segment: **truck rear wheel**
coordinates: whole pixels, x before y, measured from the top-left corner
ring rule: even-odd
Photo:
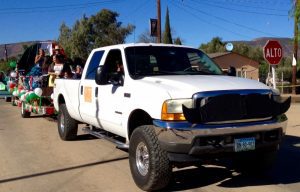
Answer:
[[[11,97],[5,96],[5,102],[11,102]]]
[[[23,118],[27,118],[30,117],[31,111],[30,113],[27,109],[26,111],[25,104],[25,102],[22,102],[21,107],[21,115]]]
[[[167,154],[168,153],[161,148],[153,128],[150,124],[136,128],[133,132],[130,140],[129,155],[129,160],[131,172],[134,180],[137,185],[142,189],[146,191],[158,190],[166,187],[169,183],[172,173],[170,163]]]
[[[77,136],[78,126],[77,122],[70,116],[68,112],[65,104],[61,104],[59,108],[60,109],[58,113],[58,131],[61,139],[67,141],[76,139]]]

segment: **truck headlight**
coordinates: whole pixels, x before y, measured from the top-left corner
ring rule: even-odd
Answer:
[[[181,121],[186,120],[182,111],[182,105],[184,105],[189,108],[193,108],[192,107],[193,104],[192,99],[176,99],[172,100],[167,100],[163,103],[161,115],[161,119],[164,120],[168,120],[170,121],[175,120],[179,120]]]
[[[282,99],[279,91],[275,89],[272,88],[272,97],[274,101],[279,103],[280,101],[281,103],[281,99]]]

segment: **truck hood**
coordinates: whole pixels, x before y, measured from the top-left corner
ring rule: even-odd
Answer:
[[[146,77],[141,80],[142,82],[151,84],[156,87],[161,89],[161,91],[167,91],[171,98],[190,98],[194,93],[201,92],[223,90],[237,90],[248,89],[246,90],[253,89],[270,89],[269,87],[255,80],[243,78],[227,76],[217,75],[173,75],[175,76],[169,75],[171,76],[166,76]]]

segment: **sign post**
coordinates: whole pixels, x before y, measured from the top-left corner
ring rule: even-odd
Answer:
[[[263,54],[266,61],[272,66],[272,70],[273,88],[276,89],[276,75],[275,66],[278,65],[282,58],[283,53],[282,48],[279,42],[275,40],[268,40],[263,49]]]

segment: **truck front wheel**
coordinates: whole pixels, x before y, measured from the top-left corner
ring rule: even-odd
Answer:
[[[59,110],[60,108],[58,115],[58,131],[61,139],[67,141],[76,139],[77,136],[78,126],[77,122],[70,116],[68,112],[65,104],[61,104]]]
[[[137,185],[142,189],[146,191],[158,190],[166,187],[169,183],[171,177],[172,171],[168,157],[167,152],[163,150],[160,146],[157,138],[154,131],[153,126],[149,125],[145,125],[137,128],[133,131],[130,141],[129,154],[129,160],[131,172],[134,180]]]

